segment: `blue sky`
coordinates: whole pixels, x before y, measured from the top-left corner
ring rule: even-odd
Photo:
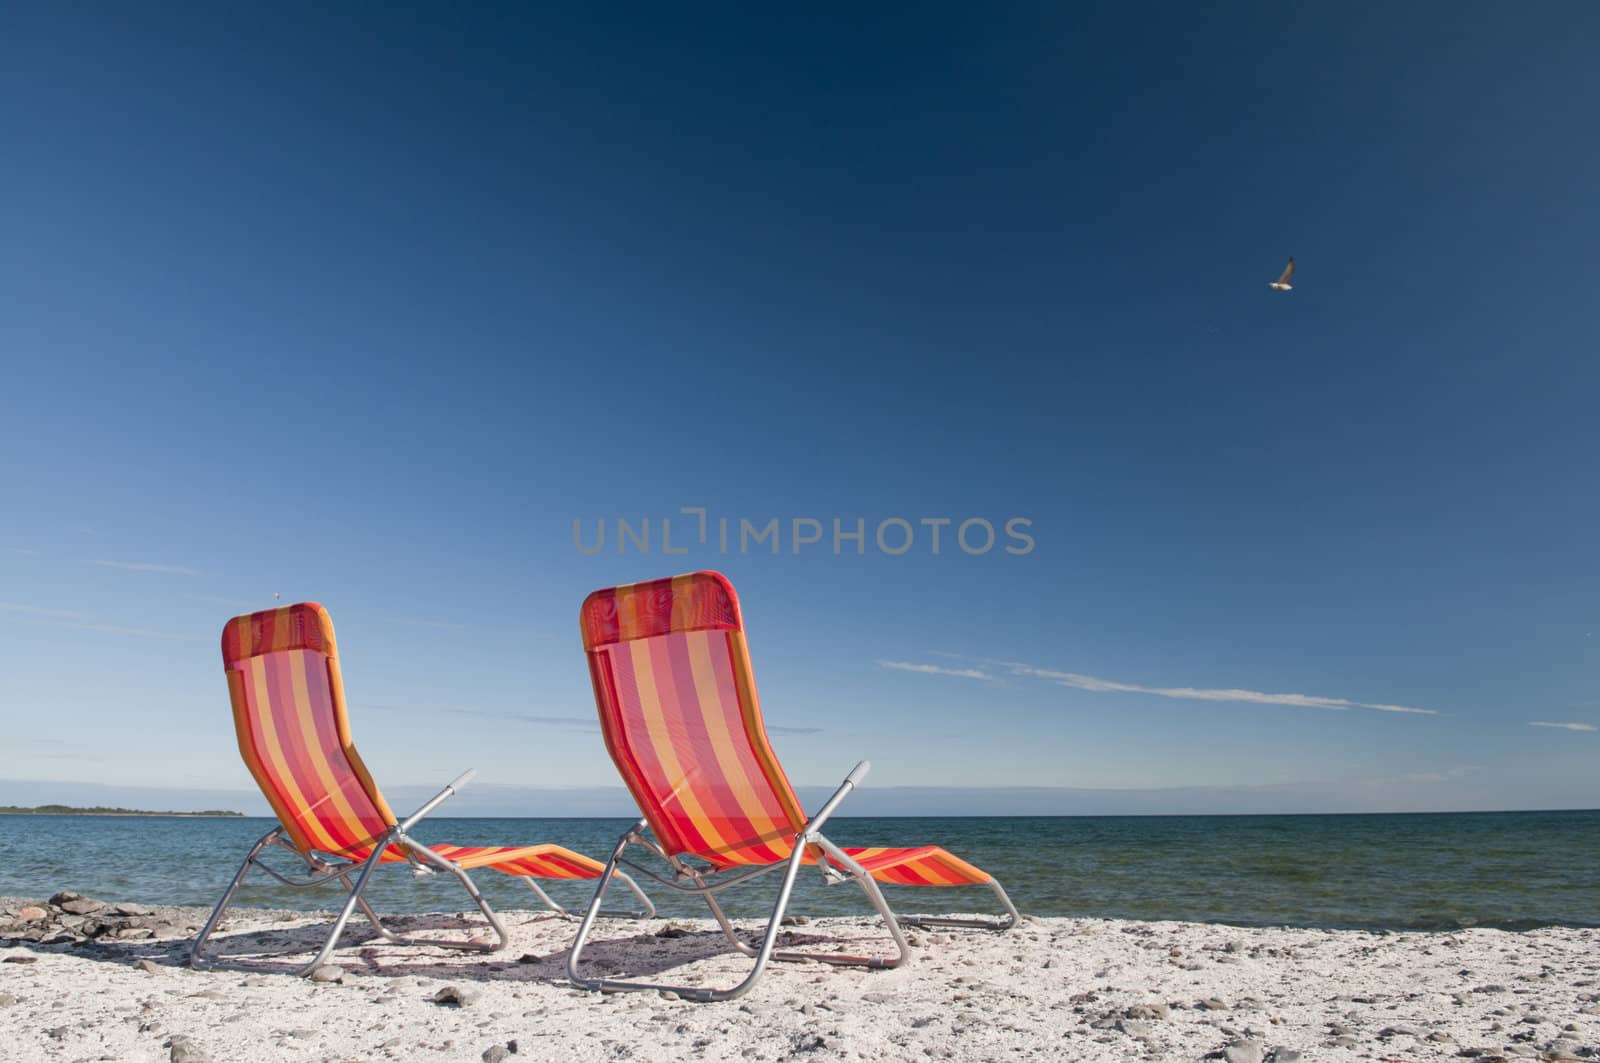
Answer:
[[[387,787],[426,789],[475,764],[480,781],[458,811],[621,810],[570,788],[612,786],[576,632],[577,605],[592,588],[710,566],[740,588],[765,709],[791,777],[826,787],[863,756],[876,765],[860,812],[915,794],[931,810],[1135,811],[1600,806],[1600,505],[1593,249],[1600,241],[1600,146],[1584,124],[1600,105],[1593,5],[1555,2],[1517,13],[1498,5],[1133,11],[1124,5],[579,11],[39,5],[8,11],[0,54],[0,502],[0,802],[124,797],[262,809],[235,751],[215,637],[229,616],[283,600],[321,600],[338,624],[357,741]],[[716,549],[720,519],[781,522],[781,554]],[[996,527],[996,547],[972,556],[949,539],[970,518]],[[872,530],[897,517],[918,536],[898,557],[878,550]],[[616,552],[616,521],[649,518],[652,550]],[[864,554],[832,550],[833,520],[868,529]],[[577,549],[573,521],[610,527],[606,550]],[[818,520],[824,541],[792,549],[793,520]],[[1300,262],[1293,293],[1266,289],[1290,253]],[[1010,519],[1028,520],[1029,553],[1005,553]],[[714,529],[702,547],[684,507],[705,507]],[[661,552],[662,520],[686,555]]]

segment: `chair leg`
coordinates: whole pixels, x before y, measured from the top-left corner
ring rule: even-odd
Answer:
[[[630,889],[643,907],[636,910],[601,909],[598,914],[603,917],[640,919],[653,917],[655,913],[655,905],[634,880],[624,872],[618,871],[615,877]],[[561,916],[576,919],[577,915],[554,900],[545,890],[538,885],[532,876],[521,876],[531,890],[547,908]]]
[[[335,949],[348,921],[358,904],[365,903],[362,894],[373,872],[381,861],[386,845],[379,843],[362,866],[354,887],[351,891],[324,944],[314,959],[294,973],[300,976],[307,976],[326,963]]]
[[[334,876],[345,885],[348,895],[328,937],[314,959],[295,973],[307,976],[331,957],[352,914],[359,909],[381,937],[390,943],[487,952],[505,947],[510,938],[502,922],[464,870],[413,840],[397,833],[379,840],[352,883],[348,873]],[[385,925],[365,897],[366,885],[391,844],[400,842],[421,855],[431,864],[454,875],[473,900],[498,938],[495,943],[449,941],[401,936]],[[198,969],[208,969],[214,963],[202,951],[262,850],[281,839],[282,827],[269,832],[255,843],[191,948],[190,964]]]
[[[498,951],[509,943],[509,935],[498,915],[482,895],[466,871],[458,865],[442,857],[424,845],[400,833],[396,833],[394,840],[416,853],[429,863],[452,874],[467,892],[496,936],[497,941],[493,944],[470,941],[462,942],[442,940],[407,938],[394,938],[397,943],[484,952]],[[382,846],[375,852],[382,853]]]
[[[586,988],[599,988],[599,984],[592,984],[577,974],[577,966],[588,935],[599,912],[622,853],[640,829],[640,825],[636,825],[624,833],[616,844],[597,882],[595,891],[581,920],[573,944],[569,950],[566,966],[568,977],[577,984]]]
[[[585,978],[577,970],[582,950],[622,851],[635,835],[631,829],[619,842],[610,859],[568,955],[566,967],[569,978],[581,988],[605,991],[661,991],[677,993],[682,998],[700,1002],[732,1000],[749,991],[764,972],[771,958],[797,875],[802,865],[806,846],[796,845],[791,855],[761,944],[755,952],[752,968],[742,980],[731,987],[719,990],[690,986],[674,986]],[[713,904],[713,912],[721,910]]]
[[[929,916],[896,916],[897,921],[903,926],[932,927],[940,926],[973,928],[1004,932],[1015,926],[1020,920],[1020,914],[999,881],[991,877],[987,884],[1004,910],[1004,917],[997,919],[971,919]]]
[[[537,884],[531,876],[523,876],[524,881],[532,891],[546,907],[559,915],[566,916],[572,916],[571,912],[562,906],[552,898]]]
[[[736,950],[748,956],[753,957],[757,954],[757,949],[738,937],[736,931],[712,892],[706,892],[703,896],[715,919],[725,936]]]
[[[254,844],[215,908],[192,945],[189,960],[194,969],[205,970],[212,966],[213,961],[202,955],[202,948],[217,926],[262,849],[275,842],[281,834],[282,827],[271,830]]]
[[[853,879],[883,920],[897,950],[893,959],[839,955],[786,952],[776,954],[776,958],[787,961],[810,961],[849,966],[862,966],[872,969],[892,969],[904,965],[911,957],[910,947],[904,936],[899,922],[888,905],[876,881],[854,860],[820,834],[815,836],[815,843],[847,869]]]

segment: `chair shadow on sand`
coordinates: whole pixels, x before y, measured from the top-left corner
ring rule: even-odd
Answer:
[[[565,970],[570,945],[536,956],[510,948],[495,953],[469,954],[441,947],[435,953],[425,945],[390,945],[369,924],[351,922],[329,962],[355,978],[426,978],[445,981],[533,983],[576,989]],[[585,956],[607,974],[649,977],[716,957],[739,958],[719,929],[689,930],[678,928],[670,936],[642,927],[626,934],[620,924],[615,935],[591,940]],[[308,955],[315,954],[326,940],[326,924],[313,922],[303,926],[266,926],[230,933],[224,929],[215,936],[217,963],[207,976],[274,976],[297,980]],[[48,946],[49,951],[112,964],[129,965],[141,960],[187,972],[192,937]],[[403,915],[384,918],[387,925],[417,938],[437,933],[485,930],[481,922],[458,915]],[[805,932],[784,930],[783,944],[821,949],[854,947],[878,935],[836,934],[814,928]],[[557,915],[517,914],[513,927],[572,922]],[[760,930],[754,926],[740,935],[746,939]],[[808,964],[783,964],[787,967],[812,966]]]

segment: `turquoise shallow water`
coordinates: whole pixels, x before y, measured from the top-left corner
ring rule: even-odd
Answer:
[[[1197,920],[1240,924],[1425,929],[1488,926],[1516,929],[1547,925],[1600,926],[1600,811],[1317,816],[948,818],[837,818],[828,835],[843,845],[940,844],[998,876],[1022,911],[1038,915]],[[0,895],[42,897],[64,888],[111,900],[174,904],[213,904],[251,843],[271,826],[271,820],[0,816]],[[417,831],[423,841],[508,845],[556,842],[603,859],[628,823],[619,819],[440,819]],[[392,911],[459,910],[464,894],[443,875],[416,881],[401,867],[381,871],[373,895],[380,908]],[[987,890],[890,889],[892,904],[905,911],[981,911],[990,899]],[[852,886],[823,887],[807,872],[792,910],[809,914],[866,912],[864,899]],[[258,877],[239,899],[246,906],[325,908],[340,898],[335,890],[290,890]],[[473,876],[497,906],[531,907],[532,895],[516,881],[486,870]],[[775,875],[730,894],[736,915],[764,913],[778,882]],[[657,888],[653,893],[664,915],[705,915],[701,902],[690,904]],[[556,896],[577,903],[586,898],[585,887],[569,885]]]

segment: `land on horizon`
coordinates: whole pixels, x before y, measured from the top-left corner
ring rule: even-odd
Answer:
[[[171,811],[155,811],[97,806],[93,807],[81,807],[53,804],[32,807],[0,806],[0,815],[73,815],[156,817],[244,817],[243,813],[229,810]]]

